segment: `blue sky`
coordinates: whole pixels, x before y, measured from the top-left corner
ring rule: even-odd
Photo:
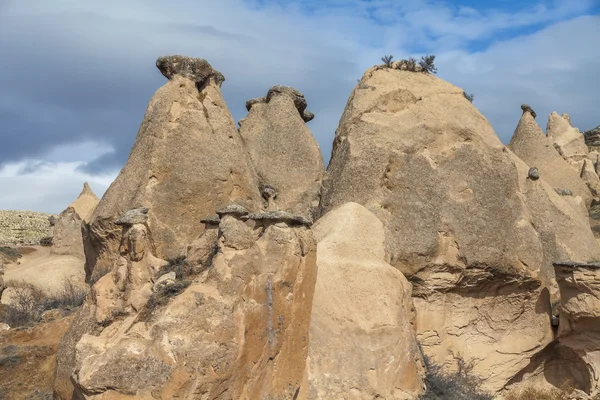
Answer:
[[[170,2],[155,0],[0,0],[0,52],[3,56],[0,68],[0,188],[11,188],[0,196],[0,208],[60,212],[78,193],[85,179],[100,196],[126,161],[150,96],[166,81],[153,65],[158,55],[181,54],[205,58],[227,78],[222,91],[236,121],[245,116],[245,100],[266,94],[269,87],[278,84],[295,86],[304,93],[316,118],[308,125],[320,144],[325,160],[329,159],[334,132],[351,90],[366,69],[379,62],[382,55],[393,54],[396,59],[430,53],[437,55],[438,76],[476,95],[474,104],[487,117],[502,141],[508,142],[520,115],[520,103],[528,103],[538,112],[538,122],[544,129],[549,112],[569,113],[574,125],[585,131],[600,124],[596,99],[600,89],[600,0],[538,1],[328,0],[223,0],[216,2],[181,0]]]

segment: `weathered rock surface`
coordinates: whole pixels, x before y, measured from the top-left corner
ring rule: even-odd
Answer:
[[[556,263],[556,276],[561,293],[560,316],[560,322],[555,354],[552,361],[555,365],[559,364],[563,367],[555,371],[555,375],[562,374],[563,381],[570,378],[577,389],[583,390],[586,394],[595,395],[600,391],[600,281],[600,260],[595,263]]]
[[[300,392],[299,399],[399,399],[416,398],[423,389],[422,373],[423,367],[415,336],[413,324],[415,318],[411,295],[411,285],[399,271],[384,261],[384,226],[372,213],[358,203],[347,203],[329,212],[317,222],[313,228],[317,241],[318,272],[312,311],[310,331],[309,359],[307,363],[306,381]]]
[[[55,255],[73,256],[78,258],[85,262],[85,257],[82,232],[83,224],[88,222],[99,201],[97,197],[86,182],[78,198],[63,211],[55,220],[53,231],[51,253]]]
[[[585,159],[589,151],[585,143],[584,137],[577,128],[572,128],[569,117],[566,113],[561,116],[557,112],[552,112],[549,116],[546,132],[547,136],[552,140],[556,149],[560,155],[568,161],[579,161]]]
[[[282,86],[273,86],[265,98],[254,99],[247,102],[248,114],[240,125],[240,133],[247,147],[254,166],[263,184],[276,188],[278,195],[273,199],[278,209],[311,218],[318,205],[324,170],[323,158],[318,145],[305,123],[309,118],[306,113],[306,101],[303,95],[293,88]]]
[[[556,112],[550,113],[547,129],[547,135],[553,141],[554,146],[562,157],[578,172],[580,177],[587,186],[593,196],[597,199],[600,195],[600,179],[597,174],[594,162],[598,160],[594,156],[590,156],[588,147],[586,145],[584,137],[577,128],[572,128],[569,117],[566,113],[561,117]]]
[[[521,118],[508,146],[515,154],[527,164],[538,168],[541,178],[554,187],[571,190],[574,196],[580,196],[587,208],[591,204],[592,194],[580,177],[579,173],[559,153],[554,146],[553,138],[546,136],[536,122],[530,112],[524,112]],[[557,115],[557,119],[550,119],[561,124],[549,123],[550,130],[564,147],[564,151],[572,156],[577,156],[577,146],[573,144],[573,148],[567,148],[572,138],[570,132],[563,132],[561,128],[568,121]]]
[[[112,272],[99,280],[84,305],[85,313],[79,313],[71,330],[65,337],[58,360],[59,364],[55,390],[60,399],[71,399],[73,389],[69,389],[69,377],[73,379],[76,393],[84,393],[88,399],[121,398],[133,399],[158,398],[249,399],[289,399],[297,395],[302,379],[308,348],[308,333],[312,300],[316,275],[316,245],[311,231],[302,226],[292,227],[282,223],[258,225],[243,222],[233,215],[225,214],[220,222],[219,229],[208,228],[205,235],[218,231],[217,250],[207,263],[193,267],[194,273],[183,280],[178,278],[163,289],[155,285],[164,274],[164,262],[153,256],[148,228],[143,223],[124,227],[121,252]]]
[[[23,211],[14,211],[0,210],[0,245],[5,244],[13,245],[17,244],[30,245],[39,244],[40,240],[51,235],[51,227],[48,218],[53,215],[39,212]]]
[[[222,97],[220,86],[223,77],[204,60],[175,56],[159,58],[156,64],[169,81],[156,92],[149,104],[135,143],[125,166],[103,197],[93,215],[86,234],[87,272],[89,278],[96,267],[100,270],[108,270],[113,264],[119,242],[120,230],[113,222],[126,210],[143,207],[149,208],[148,225],[152,231],[152,240],[157,256],[168,259],[185,254],[186,246],[202,233],[204,226],[197,221],[235,200],[255,212],[263,206],[257,179],[232,117]]]
[[[56,352],[62,337],[68,328],[74,317],[69,316],[31,327],[4,331],[0,328],[0,399],[52,399],[53,377],[56,364]]]
[[[570,236],[575,228],[583,229],[587,245],[590,232],[582,213],[568,221],[570,230],[561,236],[551,222],[535,225],[546,216],[578,213],[544,179],[549,173],[545,159],[527,164],[539,168],[540,180],[528,179],[528,167],[503,146],[486,120],[463,95],[462,90],[430,75],[376,68],[368,71],[351,95],[337,131],[322,200],[323,213],[348,201],[358,202],[377,215],[386,228],[386,260],[405,274],[414,285],[413,293],[417,316],[416,326],[419,342],[433,363],[452,369],[458,357],[474,364],[473,372],[483,379],[486,390],[497,391],[529,364],[529,359],[553,340],[551,321],[551,295],[557,297],[549,246],[556,246],[574,256],[581,257],[600,252],[596,243],[584,251]],[[533,124],[535,134],[545,138],[529,111],[525,110],[518,131],[530,132]],[[550,144],[546,143],[562,166],[581,183],[579,192],[589,192],[574,171]],[[521,185],[542,185],[540,192],[524,194]],[[562,244],[562,236],[571,240]]]
[[[595,128],[584,132],[584,136],[586,145],[589,147],[590,151],[599,150],[600,150],[600,126],[599,126]]]

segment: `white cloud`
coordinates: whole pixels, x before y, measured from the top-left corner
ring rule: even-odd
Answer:
[[[87,181],[98,196],[102,195],[117,175],[118,171],[112,173],[93,176],[79,171],[79,167],[86,163],[80,161],[70,162],[49,162],[41,160],[27,160],[22,162],[6,164],[0,171],[0,185],[3,189],[0,199],[0,209],[25,210],[30,210],[54,213],[59,213],[76,199],[83,187],[83,183]],[[34,172],[26,172],[32,164],[36,166]]]

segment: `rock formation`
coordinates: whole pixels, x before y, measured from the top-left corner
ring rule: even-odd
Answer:
[[[517,156],[530,166],[538,167],[541,178],[555,188],[570,190],[574,196],[579,196],[587,208],[591,204],[592,194],[580,177],[579,173],[563,158],[555,148],[553,138],[546,136],[536,122],[530,112],[525,111],[522,116],[508,146]],[[565,153],[574,156],[577,152],[577,141],[568,148],[568,144],[573,140],[570,133],[564,133],[552,123],[550,129],[564,149]],[[567,123],[561,116],[558,122]]]
[[[554,227],[535,229],[541,214],[559,214],[563,206],[570,216],[577,211],[544,182],[547,171],[546,159],[528,165],[539,168],[540,180],[528,180],[528,168],[501,144],[487,121],[462,94],[462,90],[430,75],[375,68],[366,72],[361,82],[353,91],[337,131],[321,204],[324,213],[348,201],[358,202],[378,216],[386,228],[386,259],[413,281],[419,343],[433,363],[451,368],[458,358],[474,363],[474,373],[483,378],[486,389],[496,392],[529,363],[529,359],[553,340],[551,324],[551,296],[557,297],[549,246],[557,246]],[[569,254],[580,260],[600,253],[598,245],[594,241],[588,249],[566,245]],[[524,110],[517,137],[524,139],[533,124],[543,138],[529,110]],[[563,170],[572,171],[581,193],[590,193],[572,169],[548,142]],[[541,194],[524,195],[521,186],[526,181],[543,186],[544,200]],[[587,224],[579,224],[583,217],[571,217],[570,227],[581,227],[586,243],[591,233]],[[539,197],[543,203],[535,205],[533,199]]]
[[[221,94],[220,87],[224,77],[204,60],[177,56],[158,58],[157,67],[169,81],[156,92],[149,104],[128,161],[99,203],[93,215],[86,236],[87,272],[89,280],[96,267],[100,277],[113,264],[119,241],[119,229],[114,223],[117,217],[130,208],[150,207],[148,226],[151,227],[153,244],[159,257],[169,259],[185,254],[186,246],[203,231],[203,227],[198,221],[231,201],[238,201],[256,212],[263,206],[258,181],[233,120]]]
[[[86,182],[81,192],[76,200],[71,204],[55,219],[52,238],[52,244],[51,253],[57,255],[71,255],[81,259],[85,263],[85,257],[82,234],[83,224],[88,222],[99,200]]]
[[[299,399],[340,399],[345,398],[368,399],[404,399],[417,397],[423,389],[423,368],[413,326],[415,316],[411,295],[411,285],[399,271],[384,261],[384,225],[371,213],[358,203],[346,203],[323,216],[313,228],[318,244],[317,248],[318,270],[310,327],[309,359],[307,363],[306,381],[300,393]]]
[[[590,151],[596,151],[600,150],[600,126],[597,127],[588,131],[584,132],[584,137],[586,145],[589,147]]]
[[[248,115],[240,123],[240,133],[247,147],[254,166],[263,186],[275,189],[277,193],[273,194],[275,206],[271,207],[310,217],[314,216],[314,212],[318,207],[321,184],[324,173],[323,159],[318,145],[305,123],[314,116],[306,110],[307,103],[303,95],[293,88],[282,86],[274,86],[268,92],[267,97],[247,101]],[[267,193],[262,193],[267,198],[271,196]]]
[[[79,314],[70,332],[66,335],[58,358],[59,366],[55,387],[58,398],[69,399],[73,392],[69,385],[70,377],[76,383],[75,392],[85,393],[91,399],[115,396],[174,398],[185,397],[209,399],[242,398],[292,398],[300,388],[308,346],[308,332],[316,272],[316,246],[311,231],[301,224],[293,226],[266,218],[242,221],[239,215],[225,212],[219,222],[217,249],[203,264],[193,264],[191,273],[184,277],[167,271],[168,264],[152,255],[151,232],[138,211],[135,218],[122,218],[123,230],[120,255],[111,272],[96,283],[85,305],[86,314]]]
[[[553,142],[554,146],[562,157],[578,172],[580,177],[587,186],[594,197],[597,198],[600,196],[600,181],[596,169],[597,157],[590,155],[589,149],[586,145],[584,137],[577,128],[572,128],[569,117],[566,113],[561,117],[556,112],[550,113],[547,129],[547,135]]]

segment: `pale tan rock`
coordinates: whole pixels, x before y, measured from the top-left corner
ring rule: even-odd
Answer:
[[[580,177],[579,173],[558,152],[554,147],[552,138],[546,137],[529,112],[524,112],[521,118],[508,146],[518,157],[531,167],[535,166],[539,169],[541,178],[554,187],[571,190],[574,196],[580,196],[583,200],[586,207],[589,207],[592,198],[592,194]],[[558,117],[562,123],[568,123],[562,117]]]
[[[413,328],[414,312],[411,296],[411,285],[401,273],[384,261],[384,247],[385,237],[383,224],[364,207],[356,203],[347,203],[327,213],[313,227],[318,242],[317,253],[318,274],[311,318],[309,356],[304,384],[299,395],[298,399],[375,399],[403,399],[416,398],[423,390],[423,367]]]
[[[515,157],[498,139],[488,122],[463,95],[463,90],[427,74],[417,74],[399,70],[373,68],[365,73],[361,82],[352,93],[339,125],[322,197],[323,213],[350,200],[362,204],[382,221],[386,230],[386,260],[405,274],[413,284],[413,295],[417,316],[416,331],[425,355],[449,372],[455,369],[458,357],[474,365],[473,373],[484,380],[484,388],[495,393],[528,365],[531,358],[553,340],[550,291],[556,292],[548,246],[557,242],[540,234],[555,234],[549,224],[538,232],[534,222],[546,215],[560,215],[553,200],[572,214],[574,210],[545,182],[540,206],[523,194],[520,180],[527,179],[529,167],[523,171],[516,164]],[[575,172],[549,144],[549,148],[568,171]],[[525,110],[523,119],[535,123],[530,112]],[[541,178],[531,183],[544,181],[545,169],[539,168]],[[571,227],[583,226],[571,221]]]
[[[249,111],[240,127],[240,133],[246,145],[255,168],[263,184],[275,188],[278,192],[274,200],[278,209],[296,214],[312,217],[318,206],[321,184],[324,174],[324,163],[319,147],[305,123],[306,101],[303,95],[295,89],[283,86],[276,86],[270,89],[263,101],[254,100],[247,103]]]
[[[1,324],[0,322],[0,331],[6,331],[10,330],[10,326],[7,324],[2,322]]]
[[[600,367],[600,260],[596,258],[595,263],[561,263],[556,265],[556,275],[561,293],[560,322],[558,333],[558,341],[553,359],[555,364],[561,362],[564,366],[562,371],[564,374],[563,379],[571,378],[575,387],[589,395],[596,396],[600,391],[600,378],[598,374]]]
[[[178,278],[171,286],[180,285],[181,291],[161,304],[149,302],[141,309],[132,303],[135,294],[162,275],[161,268],[155,269],[146,226],[137,224],[125,229],[121,257],[126,263],[117,263],[111,273],[100,279],[85,304],[86,314],[79,314],[74,322],[77,327],[67,334],[59,359],[56,387],[61,399],[71,399],[65,377],[71,376],[77,393],[85,393],[88,399],[125,398],[129,399],[164,398],[241,399],[292,398],[300,387],[308,350],[308,333],[312,300],[316,275],[316,245],[311,231],[301,225],[292,227],[284,223],[264,224],[253,229],[233,215],[225,215],[219,226],[218,249],[211,262],[185,285]],[[246,232],[233,222],[242,224],[251,230],[254,243],[249,248],[237,249],[239,241],[230,239]],[[207,235],[217,229],[207,229]]]
[[[59,255],[71,255],[79,258],[85,262],[85,257],[82,232],[83,225],[88,223],[99,201],[87,182],[85,182],[82,190],[77,199],[72,203],[55,219],[53,231],[52,250],[52,254]]]
[[[553,111],[549,116],[546,132],[547,136],[552,140],[555,147],[561,156],[568,161],[579,161],[585,159],[589,151],[585,143],[584,135],[576,128],[571,127],[570,119],[567,114],[560,115]]]
[[[159,59],[159,68],[170,80],[155,93],[149,104],[128,161],[116,179],[106,192],[92,216],[86,239],[89,245],[86,251],[88,256],[87,273],[89,278],[97,264],[99,270],[108,270],[116,257],[120,229],[113,222],[125,211],[141,207],[150,208],[148,225],[152,230],[152,238],[158,258],[170,259],[185,254],[187,246],[204,231],[204,227],[199,220],[213,214],[216,209],[235,201],[256,212],[263,206],[257,179],[234,122],[220,91],[221,78],[204,60],[175,57]]]

